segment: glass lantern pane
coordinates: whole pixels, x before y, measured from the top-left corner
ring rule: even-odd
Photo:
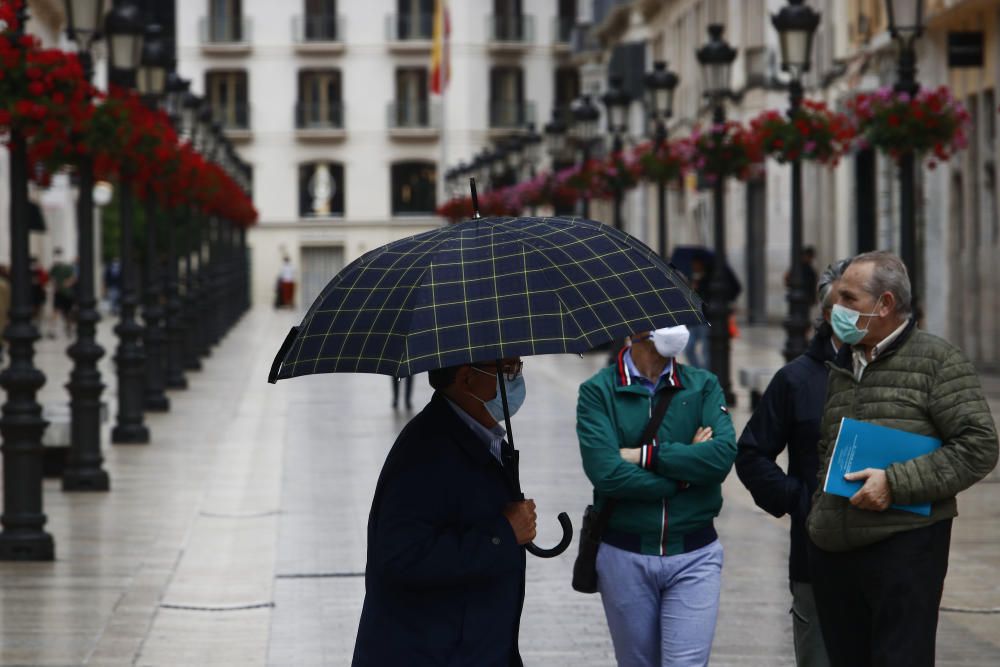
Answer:
[[[130,70],[134,70],[138,65],[140,56],[138,47],[136,48],[140,41],[135,35],[127,34],[112,35],[110,39],[110,56],[112,65],[117,69]]]
[[[730,79],[730,64],[713,64],[703,66],[702,71],[705,88],[705,92],[711,95],[718,95],[728,91]]]
[[[70,0],[71,8],[73,15],[74,30],[83,33],[92,33],[99,29],[103,20],[104,8],[105,0]]]
[[[656,108],[661,116],[665,117],[672,112],[673,90],[667,88],[656,91],[655,95],[656,99]]]
[[[918,26],[918,10],[920,2],[917,0],[890,0],[891,8],[895,25],[898,30],[906,31],[915,30]]]
[[[805,66],[809,58],[809,52],[811,32],[804,30],[787,30],[780,35],[782,52],[784,64],[801,72]]]

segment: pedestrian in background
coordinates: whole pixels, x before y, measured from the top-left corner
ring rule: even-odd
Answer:
[[[105,267],[103,274],[105,296],[108,302],[111,313],[117,315],[119,311],[121,294],[122,278],[122,267],[119,257],[114,257]]]
[[[705,323],[688,326],[690,334],[689,339],[684,351],[688,363],[695,368],[708,369],[710,365],[710,349],[708,343],[709,324]],[[692,257],[691,262],[691,273],[688,277],[690,288],[707,304],[707,290],[709,274],[707,264],[699,257]]]
[[[850,499],[816,490],[808,520],[810,573],[826,647],[834,667],[928,667],[934,664],[938,613],[948,562],[952,521],[957,514],[956,495],[987,475],[997,463],[998,445],[994,422],[973,367],[959,349],[944,340],[918,329],[911,310],[911,287],[905,264],[890,252],[870,252],[854,258],[837,285],[831,320],[834,333],[844,343],[830,372],[819,447],[820,481],[825,477],[842,418],[850,418],[940,439],[943,444],[932,453],[881,469],[870,468],[844,476],[864,484]],[[890,508],[894,504],[931,503],[930,516]]]
[[[413,377],[408,376],[404,378],[390,378],[392,383],[392,406],[394,410],[398,408],[400,384],[405,384],[404,396],[406,410],[412,409],[411,399],[412,395]]]
[[[54,260],[49,272],[53,287],[54,318],[57,320],[61,319],[67,337],[72,337],[75,318],[74,314],[75,302],[75,288],[77,281],[77,271],[75,265],[64,261],[61,248],[54,248]]]
[[[731,468],[736,452],[734,429],[718,379],[708,371],[680,365],[676,359],[688,341],[688,328],[681,326],[633,334],[631,346],[621,349],[617,365],[603,368],[580,386],[577,411],[577,429],[584,471],[594,487],[594,507],[600,512],[610,500],[615,502],[597,554],[597,580],[619,667],[707,666],[718,613],[723,553],[713,522],[722,505],[721,483]],[[671,400],[651,442],[638,443],[659,401]]]
[[[278,287],[280,303],[280,307],[294,308],[295,278],[295,272],[290,259],[286,254],[283,259],[282,266],[279,273],[278,280]]]
[[[36,327],[41,328],[41,321],[47,300],[47,287],[49,280],[49,276],[36,257],[30,257],[29,261],[31,301],[33,310],[32,318]]]
[[[809,574],[805,522],[817,483],[818,461],[817,447],[826,393],[828,370],[826,364],[834,359],[841,343],[836,337],[829,322],[837,282],[851,260],[842,260],[827,267],[818,281],[818,297],[821,304],[821,316],[807,351],[780,369],[769,384],[737,444],[736,470],[741,481],[751,493],[758,506],[777,518],[791,516],[791,542],[789,564],[789,582],[793,600],[791,611],[795,654],[797,667],[826,667],[829,663],[820,628]],[[776,458],[788,448],[787,472],[776,463]]]
[[[521,500],[514,477],[514,451],[507,441],[496,365],[478,364],[431,370],[428,378],[435,392],[429,404],[405,426],[388,455],[376,488],[368,523],[368,555],[365,577],[366,591],[353,660],[354,667],[386,667],[400,665],[443,665],[521,667],[518,633],[525,588],[525,545],[535,537],[536,517],[534,501]],[[526,393],[520,358],[505,358],[501,363],[511,417],[520,409]]]

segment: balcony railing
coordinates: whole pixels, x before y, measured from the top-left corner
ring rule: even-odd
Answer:
[[[407,101],[398,101],[390,102],[387,109],[388,113],[388,127],[392,129],[437,129],[440,123],[439,112],[439,105],[424,100],[419,102]]]
[[[250,44],[252,37],[252,22],[249,17],[236,17],[220,16],[218,17],[202,17],[200,21],[200,34],[202,44],[207,46],[216,45],[241,45]]]
[[[393,42],[420,41],[430,41],[433,36],[433,14],[421,13],[414,13],[410,14],[399,14],[386,16],[386,33],[388,41]]]
[[[489,108],[489,126],[493,129],[510,129],[521,128],[534,121],[534,104],[530,102],[491,101]]]
[[[293,21],[293,40],[298,44],[329,43],[342,42],[345,31],[344,15],[338,15],[316,14],[318,15],[294,16]]]
[[[250,130],[250,107],[248,103],[242,102],[243,103],[211,105],[213,120],[221,125],[224,130]]]
[[[492,15],[487,18],[487,31],[490,41],[495,42],[526,44],[534,41],[534,22],[532,16],[522,15]]]
[[[343,129],[344,123],[343,103],[339,101],[324,104],[299,102],[296,104],[295,111],[296,128],[303,130],[336,130]]]
[[[572,39],[573,31],[576,21],[575,17],[565,17],[561,16],[553,18],[553,31],[552,40],[554,44],[558,45],[569,46]]]

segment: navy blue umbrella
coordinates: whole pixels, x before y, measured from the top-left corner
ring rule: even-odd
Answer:
[[[616,338],[661,327],[702,322],[701,302],[676,272],[640,241],[605,224],[583,219],[554,217],[550,218],[478,218],[397,241],[365,254],[334,277],[310,308],[300,326],[292,328],[275,357],[269,377],[270,382],[302,375],[332,372],[370,372],[402,377],[437,368],[495,361],[499,380],[501,358],[550,353],[579,353]],[[566,513],[559,514],[564,538],[552,550],[526,545],[535,556],[553,557],[569,547],[573,527]],[[508,442],[513,446],[505,384],[498,382],[506,416]],[[519,490],[516,454],[512,474]]]
[[[365,254],[335,276],[311,306],[300,326],[293,328],[274,361],[269,381],[326,372],[368,372],[403,377],[432,369],[510,357],[552,353],[582,353],[598,345],[637,332],[668,326],[702,323],[701,301],[672,268],[640,241],[603,223],[577,218],[524,218],[479,218],[396,241]]]

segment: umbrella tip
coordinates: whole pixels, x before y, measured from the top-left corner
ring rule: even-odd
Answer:
[[[478,199],[476,184],[474,176],[469,178],[470,183],[471,199],[473,210],[473,218],[476,219],[481,218]]]

